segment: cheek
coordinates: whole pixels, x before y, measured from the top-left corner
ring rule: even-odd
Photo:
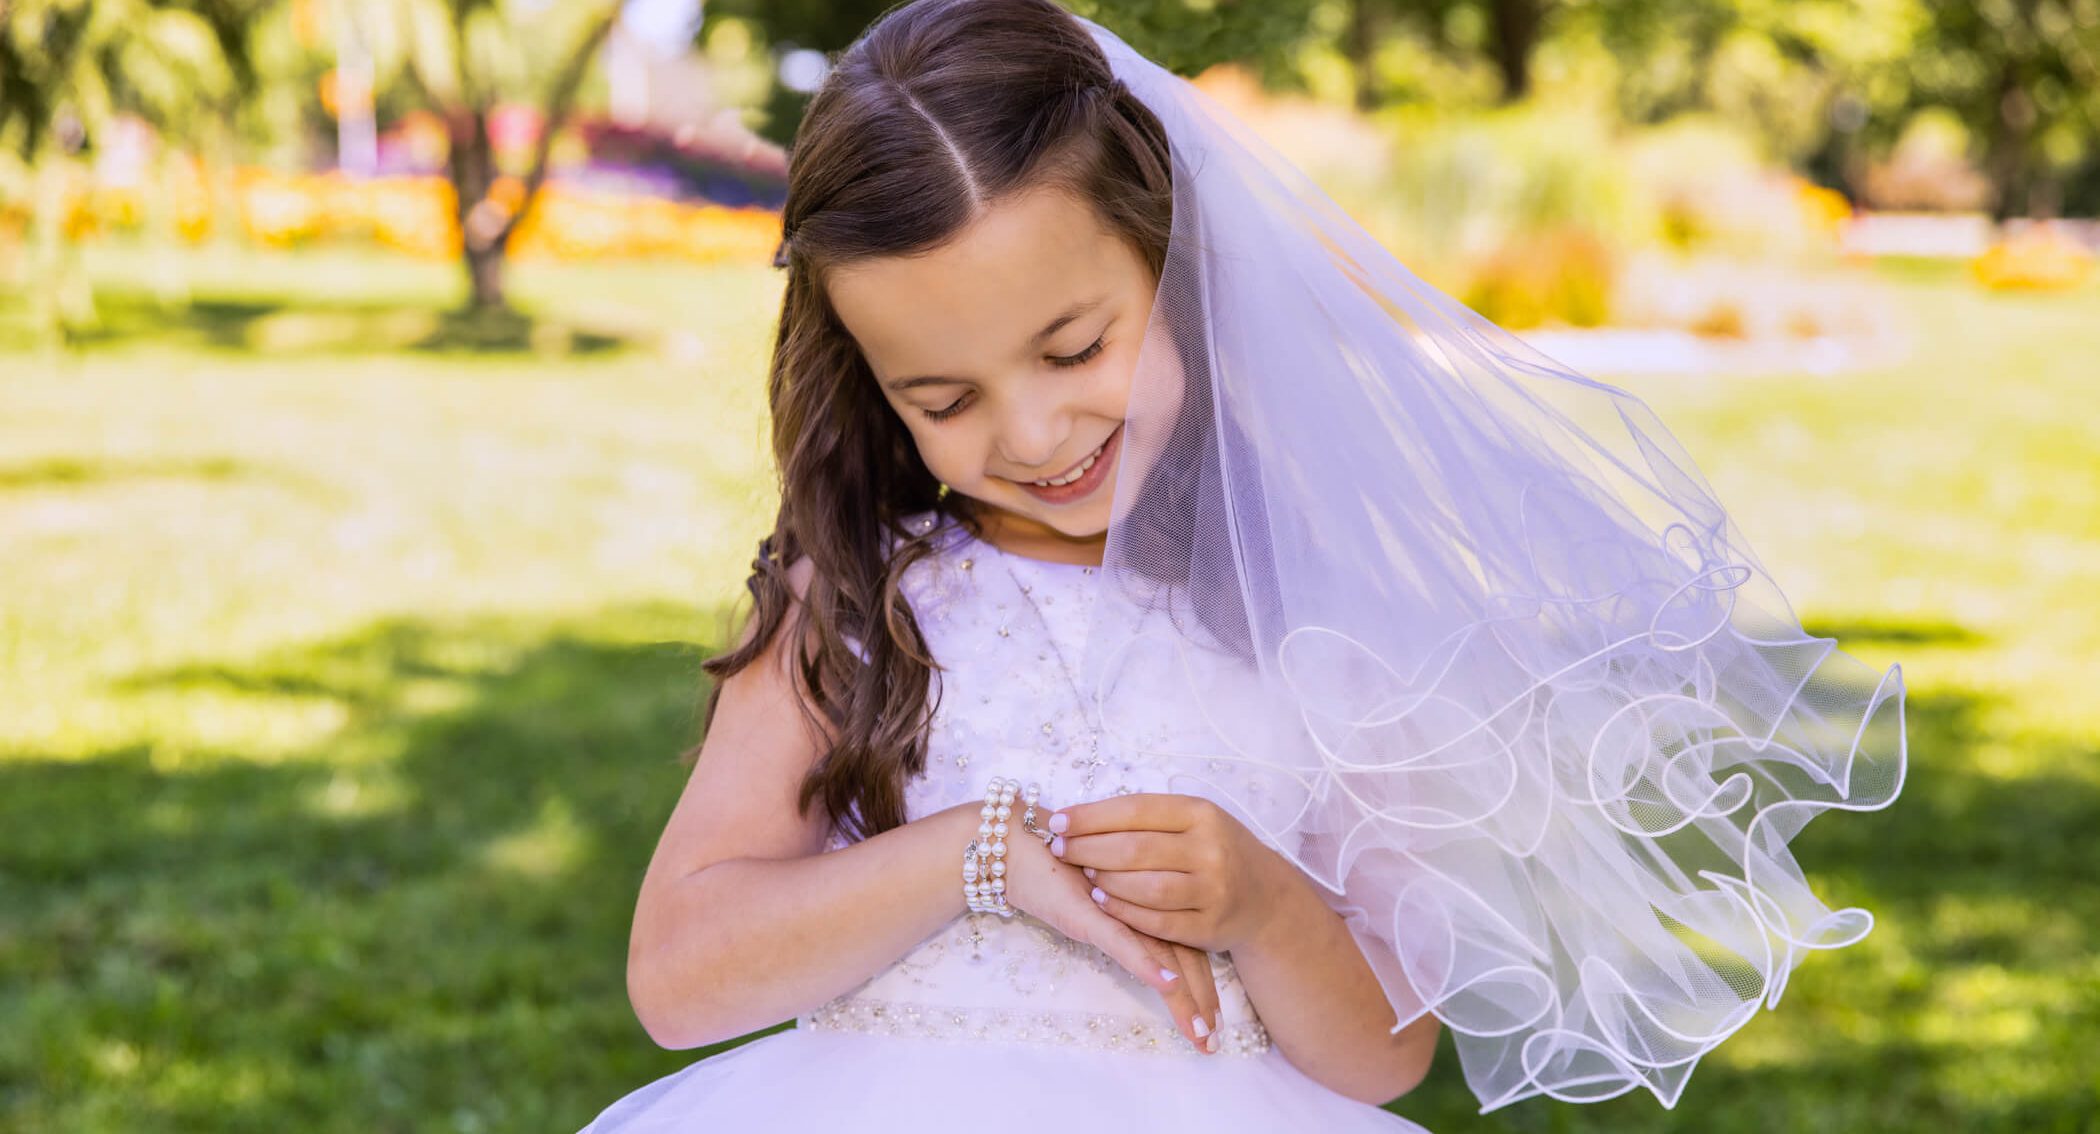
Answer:
[[[1155,336],[1150,336],[1122,388],[1124,435],[1117,470],[1116,508],[1119,516],[1136,502],[1135,486],[1141,484],[1165,455],[1175,424],[1184,410],[1188,379],[1177,352],[1164,348],[1165,329],[1154,327]]]
[[[945,424],[929,422],[927,426],[913,429],[913,437],[921,460],[938,480],[953,487],[960,487],[976,483],[982,476],[985,465],[980,444],[973,431],[959,423]]]

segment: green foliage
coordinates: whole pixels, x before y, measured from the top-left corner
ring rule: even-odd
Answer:
[[[1275,60],[1304,36],[1310,24],[1314,0],[1067,0],[1064,6],[1111,29],[1141,51],[1177,72],[1192,75],[1217,62]],[[902,0],[852,0],[840,4],[822,0],[711,0],[703,9],[703,38],[718,19],[738,19],[753,22],[775,45],[793,44],[833,53],[844,49],[884,12],[901,5]]]
[[[843,50],[882,13],[900,4],[902,0],[714,0],[703,5],[700,35],[704,40],[722,20],[738,20],[758,26],[773,44],[783,47],[788,44],[833,53]]]
[[[1177,73],[1193,76],[1213,64],[1232,61],[1260,68],[1273,65],[1303,39],[1311,25],[1314,0],[1074,0],[1069,7],[1117,33],[1137,50]]]
[[[72,151],[91,145],[119,114],[135,114],[178,136],[188,136],[204,123],[230,112],[234,100],[253,91],[253,72],[247,31],[250,21],[274,0],[25,0],[0,6],[0,142],[27,161],[37,160],[57,130],[61,146]]]
[[[1982,143],[1980,155],[1997,191],[1999,215],[2019,215],[2046,201],[2047,189],[2080,164],[2100,161],[2100,12],[2083,0],[2031,0],[2019,3],[1929,4],[1918,44],[1919,64],[1909,71],[1915,103],[1945,106],[1957,112]]]

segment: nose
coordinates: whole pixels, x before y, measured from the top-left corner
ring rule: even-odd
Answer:
[[[998,445],[999,453],[1017,477],[1026,474],[1049,476],[1062,472],[1064,468],[1051,466],[1068,455],[1064,451],[1072,415],[1053,391],[1038,395],[1025,395],[1012,399],[1002,421]]]

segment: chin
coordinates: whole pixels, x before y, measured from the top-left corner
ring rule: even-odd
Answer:
[[[1108,510],[1105,504],[1100,507],[1089,507],[1083,515],[1067,515],[1043,521],[1064,536],[1077,540],[1088,540],[1097,539],[1105,535],[1108,529]],[[1103,493],[1111,492],[1113,485],[1104,485]]]

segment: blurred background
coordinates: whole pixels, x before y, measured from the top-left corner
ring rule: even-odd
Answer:
[[[718,646],[772,503],[762,384],[782,279],[773,267],[788,138],[830,59],[885,5],[833,0],[0,0],[0,1130],[572,1131],[621,1094],[707,1053],[654,1049],[624,998],[625,939],[636,885],[686,775],[677,754],[696,738],[700,658]],[[2090,692],[2100,631],[2100,279],[2100,0],[1091,0],[1073,5],[1196,81],[1290,154],[1418,273],[1561,359],[1646,398],[1685,442],[1813,631],[1908,679],[1912,777],[1893,809],[1822,819],[1796,843],[1820,893],[1881,919],[1864,944],[1807,960],[1781,1001],[1705,1060],[1674,1112],[1643,1094],[1581,1109],[1537,1100],[1479,1117],[1448,1045],[1430,1082],[1392,1108],[1440,1131],[2094,1130],[2100,1122],[2100,856],[2100,701]]]

